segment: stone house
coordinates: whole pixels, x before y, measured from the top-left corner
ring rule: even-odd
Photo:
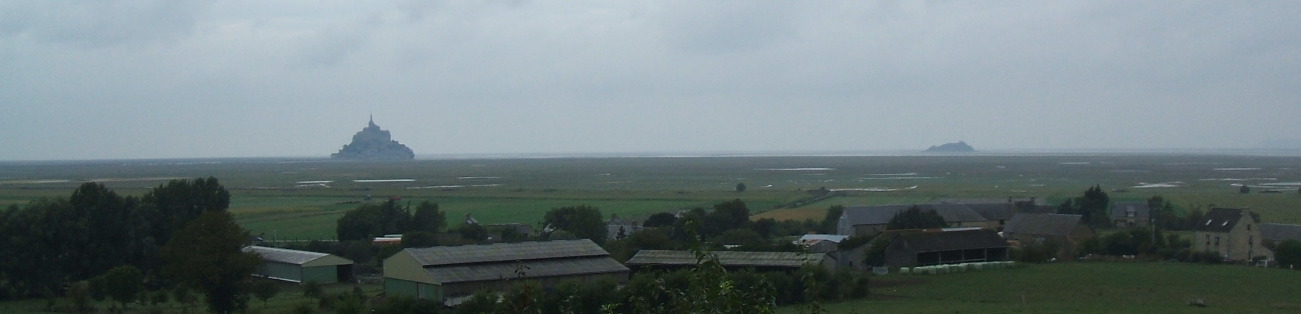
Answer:
[[[1151,218],[1151,210],[1146,202],[1114,202],[1111,207],[1111,221],[1114,226],[1123,228],[1126,227],[1143,227],[1148,226]]]
[[[1259,219],[1255,214],[1246,209],[1214,208],[1205,215],[1204,222],[1197,224],[1192,241],[1194,251],[1206,251],[1219,253],[1226,261],[1246,261],[1259,256],[1272,257],[1271,252],[1264,248]]]
[[[1059,259],[1070,259],[1078,246],[1085,241],[1096,236],[1095,231],[1082,221],[1082,215],[1056,214],[1030,214],[1020,213],[1013,216],[1011,220],[1007,223],[1003,231],[1003,235],[1006,239],[1015,241],[1022,245],[1033,243],[1038,244],[1043,244],[1051,242],[1060,246],[1057,255]]]

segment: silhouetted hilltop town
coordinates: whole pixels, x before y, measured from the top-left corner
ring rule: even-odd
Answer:
[[[974,148],[963,141],[960,141],[956,143],[948,143],[937,146],[932,146],[924,151],[930,153],[960,153],[975,152]]]
[[[344,145],[340,151],[330,155],[334,159],[365,160],[410,160],[414,158],[414,153],[410,148],[392,139],[389,131],[382,129],[374,123],[372,116],[368,126],[354,135],[351,143]]]

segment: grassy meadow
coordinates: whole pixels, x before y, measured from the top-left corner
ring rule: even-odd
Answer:
[[[1106,313],[1120,312],[1133,313],[1295,313],[1301,310],[1301,271],[1256,268],[1232,265],[1211,265],[1151,262],[1114,263],[1067,263],[1022,265],[1016,268],[935,275],[905,275],[895,274],[873,277],[871,298],[822,305],[831,313],[1048,313],[1073,312]],[[798,307],[783,307],[778,312],[798,313],[805,309]],[[1208,307],[1192,307],[1189,301],[1202,299]]]
[[[1181,210],[1208,209],[1213,206],[1252,208],[1267,222],[1301,224],[1301,157],[1182,155],[1120,155],[970,156],[749,157],[451,159],[372,163],[301,159],[146,160],[69,162],[0,162],[0,206],[21,205],[42,197],[65,198],[83,182],[101,182],[120,194],[139,196],[172,178],[217,177],[232,194],[231,212],[251,233],[284,240],[333,239],[336,220],[369,195],[376,201],[396,197],[413,204],[426,200],[438,203],[453,225],[469,213],[482,223],[522,223],[538,225],[547,209],[584,204],[630,219],[641,219],[658,212],[705,206],[736,198],[745,200],[755,218],[821,219],[829,206],[925,202],[939,198],[975,198],[1038,197],[1052,204],[1077,196],[1094,184],[1101,185],[1113,200],[1140,201],[1155,195],[1164,196]],[[1232,266],[1167,263],[1064,263],[1027,266],[1013,269],[926,276],[888,275],[874,278],[872,298],[824,305],[833,313],[876,312],[1301,312],[1301,272]],[[279,313],[307,300],[290,288],[265,306],[255,301],[251,309]],[[45,307],[44,299],[0,303],[0,312],[38,312]],[[842,190],[845,195],[808,203],[814,189]],[[1204,298],[1210,308],[1187,307],[1189,299]],[[368,295],[378,293],[378,286],[365,286]],[[1251,193],[1238,193],[1242,183],[1252,188]],[[745,183],[747,191],[735,192],[737,183]],[[781,308],[781,312],[798,312],[800,308]]]
[[[1301,271],[1256,268],[1233,265],[1211,265],[1153,262],[1096,263],[1022,264],[1014,268],[933,275],[909,275],[893,274],[872,277],[870,298],[821,305],[830,313],[1051,313],[1074,312],[1103,313],[1293,313],[1301,311],[1301,285]],[[251,300],[249,313],[286,313],[299,304],[317,304],[317,300],[304,297],[299,286],[282,284],[278,295],[264,303],[259,300]],[[0,302],[0,313],[58,313],[70,306],[68,299],[60,298],[52,303],[56,311],[49,311],[48,300],[38,299]],[[172,301],[158,305],[133,304],[127,312],[144,313],[154,309],[185,312],[202,309],[202,305],[186,305]],[[378,296],[383,290],[378,284],[361,285],[366,296]],[[780,307],[777,313],[807,313],[807,305]],[[348,284],[325,286],[328,293],[343,293],[353,290]],[[1208,307],[1191,307],[1188,301],[1202,299]],[[106,308],[109,303],[101,301],[96,307]]]
[[[54,162],[0,162],[0,206],[20,205],[40,197],[67,197],[76,186],[86,181],[101,182],[123,195],[140,195],[172,178],[217,177],[232,193],[231,209],[241,224],[256,234],[287,239],[320,239],[334,237],[334,222],[366,196],[380,200],[395,196],[413,204],[426,200],[438,203],[453,223],[468,213],[483,223],[538,223],[546,211],[555,207],[585,204],[600,208],[603,212],[637,220],[657,212],[705,206],[736,198],[746,201],[756,218],[795,219],[822,219],[828,206],[909,203],[942,198],[981,198],[1038,197],[1054,204],[1078,195],[1091,185],[1100,184],[1114,200],[1138,201],[1161,194],[1183,210],[1215,206],[1252,208],[1268,222],[1301,223],[1301,168],[1301,157],[1194,155],[1076,155],[998,156],[957,156],[720,157],[472,159],[419,160],[404,162],[339,162],[321,159],[245,159]],[[813,189],[844,190],[846,195],[804,204]],[[1236,183],[1252,187],[1252,193],[1240,194]],[[737,183],[745,183],[747,191],[734,192]],[[1271,188],[1281,193],[1257,193]]]

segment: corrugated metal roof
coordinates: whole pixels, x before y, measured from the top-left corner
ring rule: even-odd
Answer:
[[[962,230],[958,231],[903,233],[893,242],[912,252],[918,253],[923,252],[935,252],[972,249],[997,248],[1009,246],[1006,240],[1000,237],[994,232],[990,230]]]
[[[927,204],[906,204],[863,206],[853,206],[844,208],[842,215],[848,219],[851,225],[885,225],[897,214],[914,206],[924,211],[932,211],[938,213],[947,223],[972,222],[987,221],[989,220],[974,211],[969,207],[963,204],[941,203],[931,203]]]
[[[1081,215],[1056,214],[1028,214],[1020,213],[1013,216],[1011,220],[1007,222],[1004,228],[1004,234],[1023,234],[1038,235],[1065,236],[1069,235],[1080,222],[1082,217]]]
[[[303,265],[313,261],[331,256],[330,254],[315,252],[256,246],[243,247],[243,252],[251,252],[259,255],[266,261],[299,265]],[[352,262],[340,257],[331,262],[325,264],[342,265],[351,264]]]
[[[1006,220],[1011,218],[1015,212],[1014,212],[1012,203],[961,203],[971,209],[975,212],[988,220]]]
[[[511,262],[502,262],[486,264],[451,265],[425,268],[427,272],[442,284],[483,281],[506,280],[521,278],[519,272],[522,272],[525,279],[561,276],[584,275],[629,272],[627,267],[608,257],[585,257],[573,258]]]
[[[825,258],[826,253],[770,252],[726,251],[709,252],[715,254],[722,265],[732,267],[786,267],[797,268],[806,264],[819,263]],[[641,266],[650,265],[673,265],[678,266],[695,265],[697,261],[693,252],[687,251],[663,250],[642,250],[624,264]]]
[[[800,237],[795,243],[800,243],[812,241],[817,240],[823,240],[830,241],[838,243],[849,237],[845,235],[819,234],[805,234]]]
[[[484,245],[443,246],[426,248],[411,248],[405,249],[419,262],[426,267],[452,265],[535,260],[580,257],[604,257],[610,254],[587,238],[578,240],[564,240],[533,242],[503,243]]]
[[[1280,224],[1272,223],[1264,223],[1259,225],[1262,238],[1278,242],[1289,240],[1294,240],[1301,241],[1301,225]]]

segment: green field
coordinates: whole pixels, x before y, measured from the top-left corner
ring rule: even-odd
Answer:
[[[1244,266],[1149,262],[1124,263],[1066,263],[1027,265],[1018,268],[932,275],[890,275],[874,277],[872,295],[869,299],[823,305],[832,313],[1047,313],[1069,312],[1110,313],[1114,312],[1143,313],[1291,313],[1301,311],[1301,272],[1289,270],[1254,268]],[[1188,306],[1188,301],[1204,299],[1206,308]],[[781,313],[798,313],[801,309],[796,307],[783,307]]]
[[[708,206],[735,198],[745,200],[756,218],[821,219],[828,206],[924,202],[936,198],[980,198],[1039,197],[1053,204],[1078,195],[1095,183],[1107,190],[1113,200],[1137,201],[1161,194],[1182,210],[1215,206],[1252,208],[1267,222],[1301,223],[1301,168],[1301,157],[1202,155],[1090,155],[974,156],[719,157],[475,159],[454,159],[372,163],[303,159],[149,160],[74,162],[0,162],[0,206],[20,205],[39,197],[67,197],[76,186],[86,181],[101,182],[123,195],[140,195],[171,178],[216,177],[232,192],[232,211],[242,225],[258,234],[288,239],[320,239],[333,237],[335,220],[357,204],[341,204],[371,196],[380,200],[395,196],[414,203],[427,200],[439,203],[451,222],[459,221],[467,212],[483,223],[539,223],[544,212],[555,207],[586,204],[600,208],[603,212],[637,220],[656,212]],[[822,188],[851,190],[844,196],[796,206],[788,206],[811,196],[808,191]],[[1237,184],[1252,186],[1253,193],[1239,194]],[[737,183],[746,183],[748,190],[740,193],[733,191]],[[887,192],[866,192],[858,189],[895,189]],[[1257,193],[1277,189],[1280,193]]]
[[[1058,313],[1063,312],[1122,313],[1295,313],[1301,310],[1301,271],[1253,268],[1243,266],[1148,262],[1125,263],[1068,263],[1025,265],[1016,268],[935,275],[886,275],[872,278],[872,294],[869,298],[822,305],[831,313]],[[286,285],[264,306],[259,300],[250,303],[250,310],[263,313],[284,313],[298,304],[316,302],[302,296],[298,287]],[[0,301],[0,313],[45,313],[46,300]],[[779,307],[779,313],[805,313],[807,308],[800,306]],[[155,307],[171,311],[182,310],[184,306],[173,302]],[[365,285],[365,294],[372,296],[380,294],[379,285]],[[332,285],[326,290],[335,293],[351,290],[348,285]],[[1202,299],[1208,306],[1204,308],[1188,306],[1188,301]],[[155,306],[135,305],[133,313],[146,310]],[[58,299],[55,307],[67,307],[67,300]]]

